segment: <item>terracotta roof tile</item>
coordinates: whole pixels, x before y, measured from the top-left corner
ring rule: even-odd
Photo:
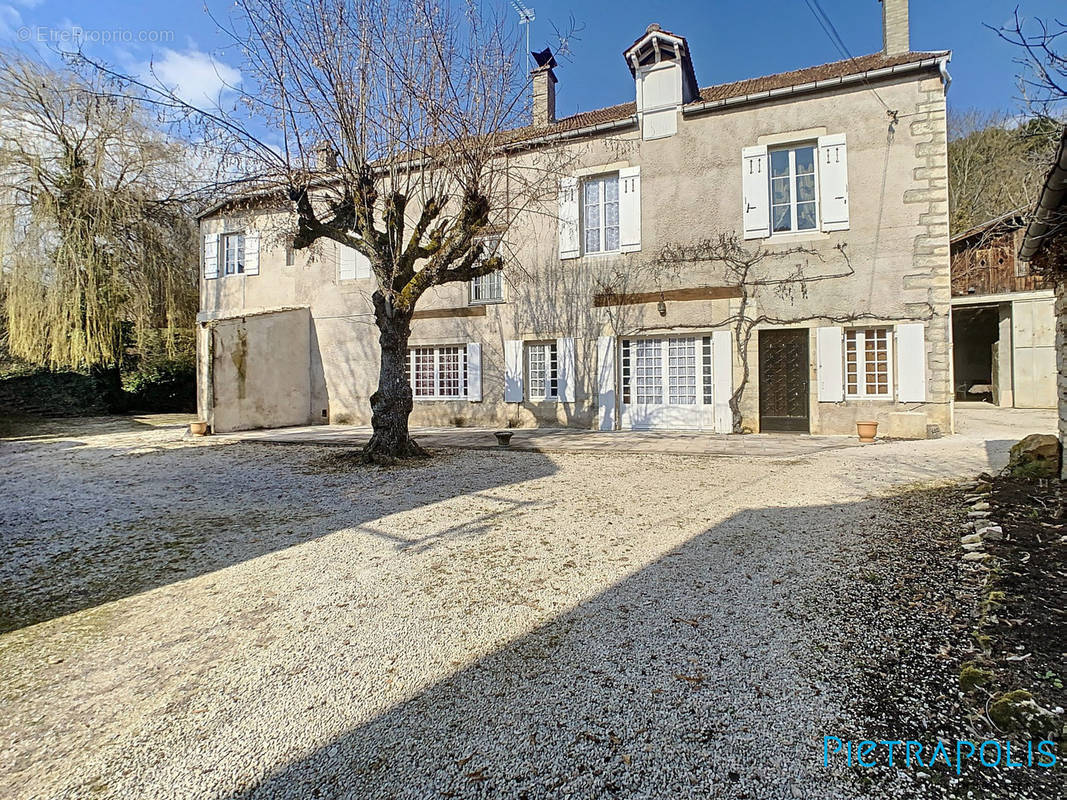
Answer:
[[[931,52],[911,52],[890,57],[878,53],[806,68],[702,88],[699,93],[699,100],[694,101],[690,106],[700,102],[719,101],[737,97],[839,78],[873,70],[907,64],[947,55],[947,51]],[[517,130],[514,141],[566,132],[596,125],[619,121],[636,114],[636,102],[630,102],[584,112],[560,119],[550,125],[536,127],[530,126]]]

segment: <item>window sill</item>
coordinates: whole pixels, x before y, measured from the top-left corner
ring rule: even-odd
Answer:
[[[465,396],[442,396],[438,397],[413,397],[413,402],[418,403],[449,402],[457,401],[476,402]]]
[[[820,230],[810,230],[812,231],[789,232],[775,233],[763,240],[768,244],[793,244],[806,241],[819,241],[829,239],[829,234]]]
[[[479,300],[470,300],[468,304],[470,306],[477,306],[498,305],[506,303],[506,301],[503,297],[499,299]]]

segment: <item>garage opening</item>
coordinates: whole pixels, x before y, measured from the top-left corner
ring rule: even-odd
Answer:
[[[997,387],[1001,366],[998,359],[999,325],[1000,313],[997,305],[982,306],[965,306],[954,308],[952,313],[955,386],[955,399],[961,401],[974,401],[999,402]]]

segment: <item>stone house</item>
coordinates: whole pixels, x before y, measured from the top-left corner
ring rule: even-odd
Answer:
[[[1004,407],[1053,408],[1056,404],[1053,280],[1030,269],[1029,263],[1017,258],[1025,227],[1025,210],[1015,210],[954,236],[951,241],[953,354],[956,400],[987,400]]]
[[[557,70],[549,59],[535,70],[532,125],[515,133],[528,149],[557,148],[571,156],[550,208],[515,222],[499,239],[508,264],[500,274],[434,289],[421,299],[412,328],[408,371],[415,402],[412,425],[546,426],[605,429],[674,429],[727,432],[732,429],[730,395],[749,376],[739,405],[744,429],[854,434],[856,420],[877,419],[884,435],[924,438],[931,428],[951,432],[953,402],[945,101],[950,53],[910,51],[906,0],[884,0],[884,51],[831,64],[700,88],[686,38],[652,24],[623,54],[634,81],[634,101],[557,119]],[[263,213],[222,202],[202,214],[203,260],[199,330],[199,411],[216,431],[325,422],[367,424],[377,375],[378,347],[370,300],[375,285],[363,256],[328,243],[311,254],[268,242]],[[782,262],[811,278],[785,292],[728,281],[716,264],[685,262],[663,270],[663,250],[733,234],[750,251],[809,251]],[[737,322],[743,309],[755,332],[740,348]]]

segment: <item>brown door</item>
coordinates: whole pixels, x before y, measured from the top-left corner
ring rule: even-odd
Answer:
[[[759,398],[761,431],[779,431],[810,432],[809,409],[809,334],[808,329],[758,330],[759,360]]]

